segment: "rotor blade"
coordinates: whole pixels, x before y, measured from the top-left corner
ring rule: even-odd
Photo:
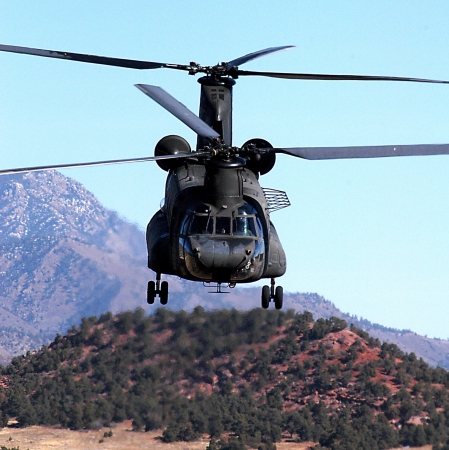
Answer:
[[[189,70],[190,66],[163,63],[128,59],[115,58],[100,56],[85,54],[74,53],[59,51],[47,50],[23,47],[6,45],[0,44],[0,51],[33,55],[52,58],[64,59],[82,62],[105,65],[136,69],[146,69],[169,68],[183,70]]]
[[[199,157],[210,156],[210,152],[193,152],[190,154],[186,154],[164,155],[151,157],[147,157],[126,159],[110,160],[80,163],[64,164],[41,166],[8,169],[0,170],[0,175],[14,174],[18,173],[38,171],[84,167],[88,167],[104,165],[120,164],[142,162],[163,160],[172,159],[187,159]]]
[[[294,46],[280,46],[278,47],[273,47],[257,51],[240,57],[226,63],[226,68],[236,67],[247,62],[265,55],[276,52],[296,47]]]
[[[218,133],[181,103],[161,88],[157,86],[138,84],[134,85],[185,124],[199,135],[211,139],[220,137],[219,133]]]
[[[382,157],[405,156],[434,155],[438,155],[449,154],[449,144],[420,144],[416,145],[405,145],[361,146],[339,147],[308,147],[286,148],[276,148],[270,150],[276,153],[282,153],[310,160],[342,159],[357,158],[375,158]]]
[[[404,77],[382,76],[358,75],[347,75],[325,74],[288,73],[274,72],[246,71],[237,70],[237,76],[261,76],[277,78],[291,79],[314,80],[346,81],[390,81],[411,82],[430,83],[449,84],[449,81],[443,80],[428,79],[420,78]]]

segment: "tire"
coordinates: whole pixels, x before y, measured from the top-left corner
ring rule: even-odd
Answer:
[[[266,285],[264,285],[262,289],[261,301],[261,305],[263,309],[268,309],[270,300],[270,287]]]
[[[149,304],[153,304],[155,299],[156,294],[155,289],[155,283],[154,281],[150,281],[148,282],[147,295],[147,303]]]
[[[162,281],[161,283],[161,287],[159,295],[160,297],[160,302],[162,305],[166,305],[168,301],[168,282],[166,281]]]
[[[277,286],[275,292],[274,300],[275,306],[276,309],[278,310],[282,309],[283,303],[283,287],[281,286]]]

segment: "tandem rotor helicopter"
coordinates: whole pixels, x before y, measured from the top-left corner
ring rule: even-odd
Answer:
[[[291,205],[285,192],[260,187],[259,178],[274,168],[277,153],[311,160],[449,154],[449,144],[336,147],[310,147],[276,148],[261,138],[250,139],[239,148],[232,143],[232,91],[237,79],[242,76],[259,76],[299,80],[393,81],[449,84],[449,81],[417,78],[382,76],[292,73],[240,70],[240,66],[262,56],[292,48],[288,46],[273,47],[254,52],[229,61],[210,66],[202,66],[194,62],[186,65],[134,60],[13,46],[0,44],[1,51],[143,70],[164,68],[185,71],[190,75],[203,74],[197,81],[200,85],[199,117],[193,113],[160,87],[136,83],[137,88],[154,100],[193,130],[198,136],[195,150],[180,136],[171,135],[163,137],[156,145],[153,157],[101,161],[0,170],[0,174],[12,174],[21,172],[155,160],[160,168],[168,172],[163,206],[152,218],[147,228],[148,267],[156,273],[156,281],[148,281],[147,302],[153,304],[157,295],[162,305],[168,302],[168,281],[161,281],[161,274],[174,275],[189,280],[212,284],[218,293],[222,292],[222,285],[233,288],[238,283],[250,283],[265,278],[271,283],[262,287],[261,306],[266,309],[273,300],[276,309],[282,309],[284,288],[275,285],[275,280],[286,272],[286,255],[270,217],[271,212]]]

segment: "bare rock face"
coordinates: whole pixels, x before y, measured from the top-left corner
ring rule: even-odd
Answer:
[[[99,314],[109,310],[115,311],[133,308],[145,302],[146,282],[151,273],[146,267],[146,248],[144,234],[138,227],[127,222],[116,213],[106,209],[79,183],[56,172],[40,172],[0,177],[0,362],[8,361],[12,356],[37,347],[80,321],[81,317]]]

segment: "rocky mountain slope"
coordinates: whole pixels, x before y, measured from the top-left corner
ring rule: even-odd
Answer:
[[[73,323],[78,323],[83,316],[102,313],[103,311],[133,308],[144,299],[143,291],[148,275],[143,233],[136,227],[126,222],[115,213],[107,210],[81,185],[57,172],[44,172],[0,177],[0,349],[4,360],[30,348],[34,348],[54,337],[56,333],[67,330]]]
[[[145,305],[146,283],[153,275],[146,267],[146,249],[144,233],[136,226],[128,223],[116,213],[105,209],[92,194],[76,181],[56,172],[27,173],[25,175],[0,176],[0,363],[5,364],[14,356],[39,347],[53,339],[56,333],[65,333],[73,324],[78,325],[82,317],[102,314],[108,311],[116,312],[143,306],[147,314],[154,312],[156,306]],[[449,368],[449,342],[421,337],[412,332],[387,329],[342,313],[330,302],[315,294],[285,293],[284,308],[292,308],[296,311],[311,311],[315,318],[337,316],[366,330],[383,341],[397,343],[405,352],[413,351],[431,364]],[[224,295],[212,295],[200,284],[169,277],[170,289],[169,308],[192,310],[198,305],[203,305],[206,309],[225,308],[249,309],[260,305],[260,287],[237,288]]]

